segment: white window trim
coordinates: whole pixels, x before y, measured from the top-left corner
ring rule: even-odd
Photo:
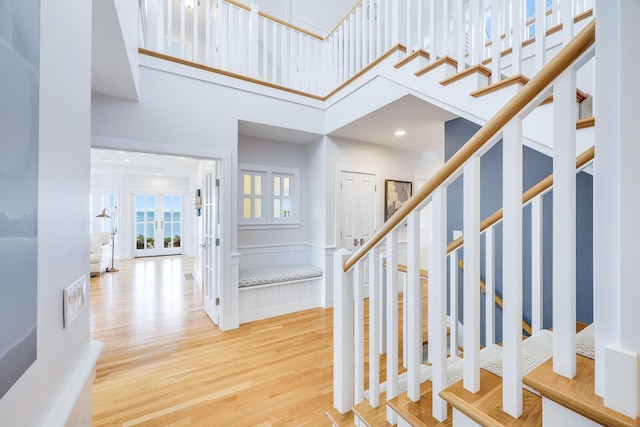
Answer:
[[[242,163],[238,163],[238,191],[238,229],[300,228],[301,224],[301,189],[300,170],[296,168],[281,167]],[[244,219],[244,180],[243,176],[245,172],[257,174],[263,174],[265,181],[263,184],[263,214],[261,219]],[[291,217],[287,218],[274,218],[273,175],[279,176],[288,175],[292,177],[290,195],[292,211]]]

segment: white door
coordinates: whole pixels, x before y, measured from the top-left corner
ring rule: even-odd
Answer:
[[[182,254],[182,225],[183,195],[155,194],[134,194],[135,240],[135,257]]]
[[[213,172],[206,175],[203,180],[202,208],[203,218],[203,240],[200,246],[202,252],[203,266],[204,310],[216,326],[219,322],[220,296],[220,244],[219,237],[220,233],[219,216],[219,179],[217,179],[219,164],[215,164]]]
[[[376,230],[376,208],[377,176],[372,174],[349,172],[341,172],[341,239],[342,247],[351,250],[357,250],[372,237]]]

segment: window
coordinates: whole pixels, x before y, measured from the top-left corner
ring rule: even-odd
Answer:
[[[299,186],[299,170],[295,169],[258,165],[240,164],[239,188],[240,187],[239,225],[254,226],[292,226],[299,225],[300,217]]]

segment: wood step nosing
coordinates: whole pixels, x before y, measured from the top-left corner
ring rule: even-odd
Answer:
[[[478,97],[483,96],[509,86],[517,84],[524,86],[529,80],[528,78],[521,74],[516,75],[512,76],[473,92],[472,91],[470,95],[474,97]]]
[[[413,60],[420,57],[424,58],[428,60],[430,58],[430,54],[422,49],[419,49],[408,56],[394,65],[394,68],[399,69]]]
[[[439,82],[441,85],[445,86],[455,82],[474,73],[478,73],[485,76],[487,78],[491,76],[491,70],[488,68],[480,64],[478,64],[465,69]]]
[[[414,74],[419,77],[436,68],[441,65],[447,64],[457,69],[457,61],[452,58],[448,56],[444,56],[417,71]]]

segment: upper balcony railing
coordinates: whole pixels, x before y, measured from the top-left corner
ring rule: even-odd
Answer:
[[[548,37],[564,26],[573,25],[574,21],[590,15],[593,0],[574,0],[558,4],[558,0],[360,0],[337,26],[327,36],[321,36],[261,12],[256,4],[249,6],[230,0],[140,0],[140,46],[144,49],[208,67],[214,70],[321,99],[352,79],[396,46],[405,46],[408,55],[419,50],[429,54],[430,62],[447,55],[457,61],[459,70],[481,63],[490,66],[493,76],[506,76],[522,73],[523,47],[534,44],[535,67],[530,74],[542,68],[552,57],[547,51],[551,46]],[[508,53],[512,54],[508,62],[501,59]],[[545,25],[535,26],[542,21]]]

